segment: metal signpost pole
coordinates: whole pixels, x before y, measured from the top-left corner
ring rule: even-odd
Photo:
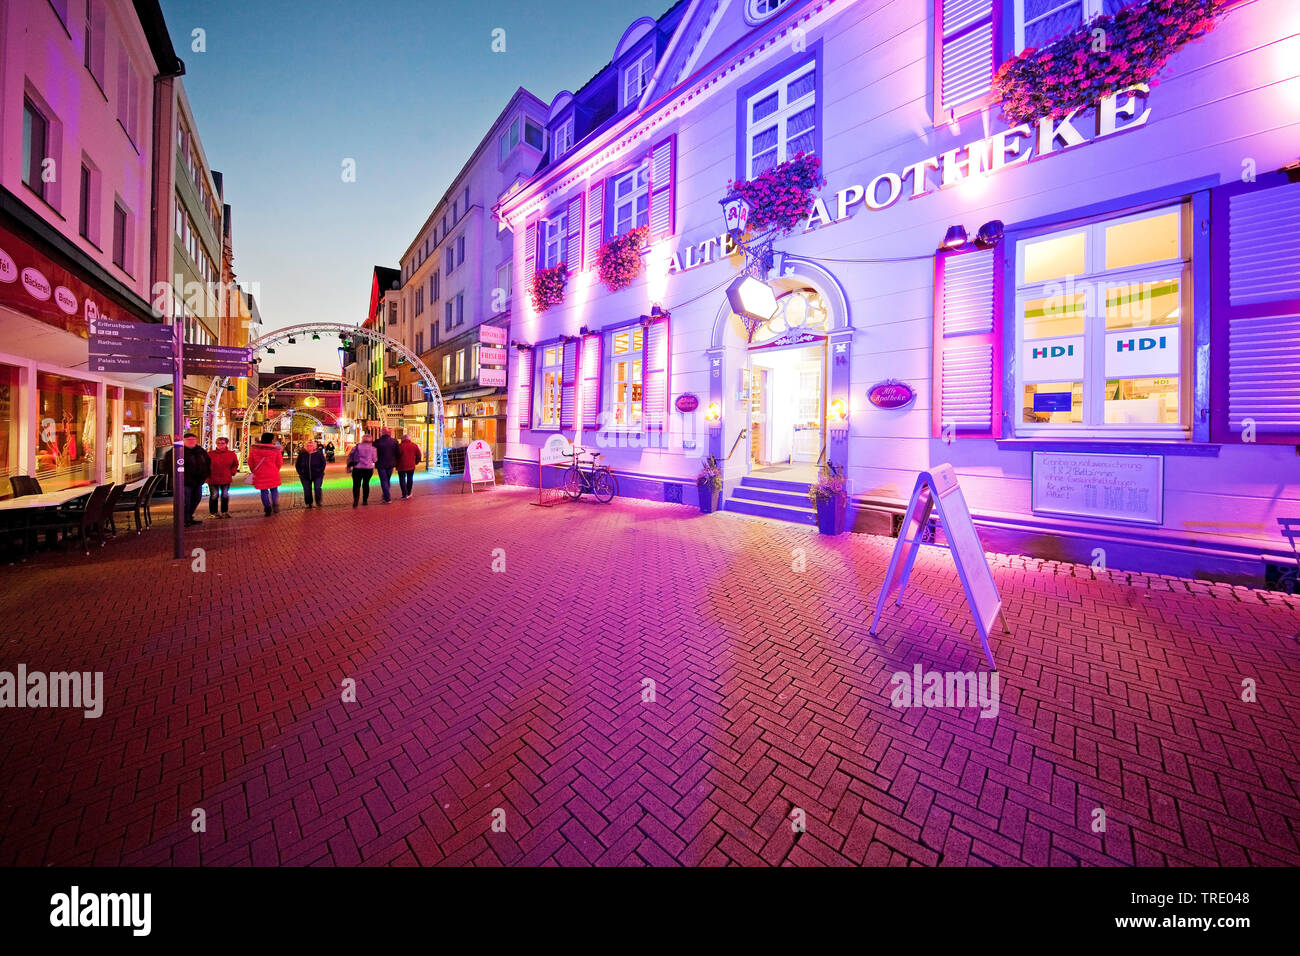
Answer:
[[[185,557],[184,534],[184,436],[183,353],[184,349],[183,324],[178,318],[173,318],[173,342],[174,358],[173,381],[173,490],[174,558],[179,559]]]

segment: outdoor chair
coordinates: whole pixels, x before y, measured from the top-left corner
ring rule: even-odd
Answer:
[[[1300,592],[1300,547],[1297,542],[1300,538],[1300,518],[1277,518],[1282,534],[1290,542],[1295,560],[1295,566],[1283,570],[1279,579],[1279,586],[1288,593],[1295,593]]]
[[[141,488],[141,504],[145,521],[145,527],[150,528],[152,524],[151,504],[157,493],[166,480],[162,474],[153,475],[153,483],[149,486],[147,490]]]
[[[91,493],[84,508],[58,511],[41,521],[39,527],[49,533],[61,530],[64,534],[63,542],[75,531],[87,555],[89,555],[89,536],[93,529],[101,547],[104,543],[103,520],[103,511],[104,505],[112,490],[112,486],[105,484],[96,487]]]
[[[158,480],[158,476],[149,476],[144,481],[134,492],[124,492],[111,513],[107,514],[110,526],[115,534],[115,520],[116,514],[129,514],[133,516],[134,525],[137,535],[142,532],[144,525],[142,524],[144,507],[152,493],[152,489]]]
[[[102,503],[101,520],[102,531],[109,536],[116,537],[116,528],[114,520],[114,513],[125,490],[125,484],[118,483],[111,486],[109,494]]]
[[[42,491],[39,481],[33,477],[22,475],[10,477],[11,489],[14,497],[22,497],[35,494],[40,494]]]

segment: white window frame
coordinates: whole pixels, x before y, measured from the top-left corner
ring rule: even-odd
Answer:
[[[443,389],[451,383],[451,362],[452,358],[450,353],[445,353],[442,358],[443,384]]]
[[[747,21],[752,24],[757,24],[771,17],[789,2],[789,0],[746,0],[745,16]]]
[[[463,347],[456,352],[456,382],[465,382],[466,360],[466,351]]]
[[[768,131],[775,123],[778,128],[776,165],[784,162],[790,158],[786,151],[788,146],[787,123],[790,117],[816,104],[819,91],[815,82],[812,91],[792,102],[787,101],[788,88],[795,81],[816,70],[817,60],[812,58],[788,74],[746,98],[745,110],[746,124],[745,138],[746,160],[745,164],[746,178],[753,178],[754,142],[756,135]],[[771,95],[774,91],[779,93],[778,107],[775,112],[757,121],[752,118],[755,104]],[[797,135],[803,135],[806,131],[802,131]]]
[[[553,151],[552,159],[558,159],[574,147],[575,120],[572,114],[557,127],[553,139]]]
[[[566,206],[544,221],[543,242],[543,268],[553,268],[566,260],[567,228],[568,224],[568,211]],[[554,248],[554,256],[551,255]]]
[[[1081,2],[1082,6],[1082,19],[1078,26],[1081,27],[1103,13],[1103,0],[1057,0],[1057,5],[1050,10],[1034,18],[1029,22],[1036,22],[1051,16],[1064,7],[1071,6]],[[1026,22],[1024,14],[1024,0],[1013,0],[1015,53],[1019,54],[1025,47],[1025,32]]]
[[[613,213],[612,233],[618,236],[642,225],[649,225],[649,161],[648,157],[639,166],[614,178],[612,195]],[[619,228],[620,212],[630,206],[631,216],[627,228]],[[646,198],[644,218],[643,222],[638,222],[637,201],[642,197]],[[619,186],[628,180],[632,180],[632,190],[620,199]]]
[[[513,260],[508,260],[499,266],[496,272],[496,284],[495,288],[503,291],[505,296],[501,299],[502,305],[498,312],[508,311],[513,296]],[[496,299],[496,294],[494,290],[494,302]]]
[[[624,107],[637,101],[649,84],[654,66],[653,58],[654,50],[652,46],[648,49],[623,71],[622,78],[623,105]],[[635,89],[632,89],[632,81],[635,81]]]
[[[555,342],[545,346],[540,346],[540,356],[537,385],[540,389],[539,414],[539,427],[559,430],[563,382],[563,343]]]
[[[1016,243],[1016,290],[1013,315],[1015,371],[1012,395],[1003,398],[1017,437],[1091,438],[1119,440],[1174,440],[1191,438],[1191,409],[1195,371],[1191,355],[1194,342],[1192,244],[1190,227],[1191,203],[1184,200],[1026,237]],[[1179,423],[1106,424],[1105,419],[1105,341],[1107,336],[1104,293],[1120,285],[1165,281],[1174,279],[1180,284]],[[1019,359],[1025,343],[1023,317],[1025,301],[1063,295],[1061,290],[1069,291],[1071,281],[1084,300],[1083,422],[1030,424],[1022,421],[1027,373]],[[1172,212],[1181,213],[1179,258],[1107,270],[1105,266],[1105,229],[1133,221],[1161,216]],[[1085,234],[1085,274],[1027,283],[1024,278],[1026,248],[1034,242],[1071,234]],[[1161,326],[1134,328],[1135,334],[1169,327]]]
[[[611,330],[608,334],[605,346],[609,358],[606,378],[603,390],[606,394],[605,426],[608,430],[640,432],[644,426],[644,384],[643,349],[635,346],[637,335],[645,336],[644,329],[639,323]],[[627,376],[625,380],[628,385],[626,396],[622,403],[618,399],[618,373],[620,366],[627,366]],[[629,351],[620,355],[615,352],[615,342],[619,335],[628,335]],[[633,401],[632,387],[638,383],[641,387],[641,402]],[[640,406],[640,418],[633,422],[633,413],[636,405]],[[618,416],[620,406],[624,413],[624,421],[618,422]],[[635,377],[639,366],[640,382]]]

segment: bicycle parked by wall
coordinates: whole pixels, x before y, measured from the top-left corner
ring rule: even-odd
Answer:
[[[565,495],[572,500],[577,500],[585,493],[590,493],[601,503],[609,503],[618,493],[617,479],[610,468],[596,463],[601,453],[574,445],[572,454],[568,455],[573,461],[566,473],[563,487]]]

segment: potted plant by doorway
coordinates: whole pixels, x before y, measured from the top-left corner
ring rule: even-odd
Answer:
[[[811,485],[808,493],[810,500],[816,505],[818,529],[822,534],[833,535],[841,534],[846,530],[847,500],[843,467],[827,460],[820,470],[817,481]]]
[[[701,513],[709,514],[718,509],[719,495],[723,486],[722,471],[715,457],[710,454],[696,479],[699,496],[699,506]]]

